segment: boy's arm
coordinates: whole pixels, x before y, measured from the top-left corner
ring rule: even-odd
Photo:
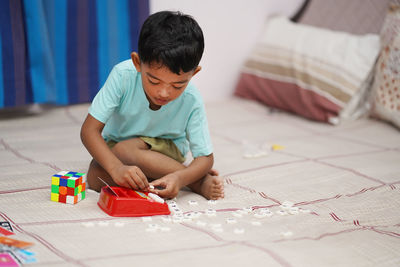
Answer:
[[[130,188],[144,190],[149,188],[147,179],[141,170],[137,167],[124,165],[111,151],[102,137],[101,133],[105,125],[89,114],[88,115],[83,124],[81,130],[81,138],[82,142],[95,161],[103,167],[103,168],[112,178],[118,185]]]
[[[211,169],[213,165],[214,161],[214,159],[213,154],[211,154],[207,156],[200,156],[196,158],[191,162],[187,168],[175,172],[175,174],[179,176],[179,180],[181,181],[181,187],[183,187],[193,183],[204,177]]]

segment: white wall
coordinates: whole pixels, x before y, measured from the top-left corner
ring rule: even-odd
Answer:
[[[239,76],[241,66],[254,45],[263,28],[263,24],[266,18],[269,14],[278,13],[290,16],[295,13],[297,9],[304,0],[210,0],[150,0],[150,12],[152,13],[163,10],[179,10],[194,17],[202,28],[205,38],[205,52],[201,62],[202,70],[192,79],[200,91],[205,101],[215,101],[223,99],[232,95]]]

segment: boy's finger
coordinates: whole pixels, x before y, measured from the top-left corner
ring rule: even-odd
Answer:
[[[129,173],[129,180],[133,180],[136,185],[136,189],[138,189],[142,190],[148,187],[145,184],[145,183],[140,175],[141,170],[138,168],[133,168]]]
[[[148,187],[146,187],[144,182],[137,174],[131,179],[133,179],[137,186],[137,189],[142,190],[146,189]]]
[[[147,178],[140,168],[137,168],[136,171],[136,173],[142,182],[143,183],[143,187],[142,189],[148,188],[149,186],[149,184]]]
[[[135,179],[130,178],[128,179],[127,179],[126,183],[128,184],[128,188],[129,186],[130,188],[135,190],[139,188],[138,187],[134,180]]]
[[[161,197],[166,198],[168,195],[168,190],[164,189],[155,189],[155,191],[154,189],[155,193]]]
[[[164,193],[166,189],[166,183],[162,181],[158,180],[156,180],[150,183],[150,185],[151,185],[155,188],[151,190],[151,191],[157,194],[161,194],[161,196],[165,194]]]
[[[165,187],[165,182],[160,179],[156,180],[155,180],[150,183],[152,185],[155,187]]]

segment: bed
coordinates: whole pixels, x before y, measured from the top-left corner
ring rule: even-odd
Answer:
[[[184,220],[174,222],[173,216],[135,217],[110,217],[96,205],[100,194],[87,189],[85,199],[73,205],[50,201],[51,176],[63,170],[85,172],[91,158],[82,145],[79,136],[80,127],[87,113],[88,104],[60,107],[42,106],[41,110],[3,111],[0,115],[0,221],[14,233],[8,237],[33,243],[27,250],[34,253],[35,261],[27,266],[217,266],[245,266],[249,265],[270,266],[400,266],[400,136],[398,128],[384,120],[363,115],[350,118],[337,116],[339,120],[323,121],[268,105],[263,102],[236,96],[220,102],[205,103],[215,151],[215,165],[225,180],[225,199],[216,201],[209,201],[187,190],[182,190],[174,201],[184,215]],[[300,17],[305,18],[322,1],[310,1]],[[367,1],[378,6],[387,5],[387,1]]]

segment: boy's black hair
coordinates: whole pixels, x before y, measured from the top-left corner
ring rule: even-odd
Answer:
[[[202,30],[195,20],[190,16],[180,12],[166,11],[162,11],[150,15],[145,21],[140,32],[138,46],[138,51],[139,57],[142,63],[151,64],[156,63],[168,67],[170,71],[176,74],[183,72],[188,72],[196,69],[202,56],[204,49],[204,39]]]

